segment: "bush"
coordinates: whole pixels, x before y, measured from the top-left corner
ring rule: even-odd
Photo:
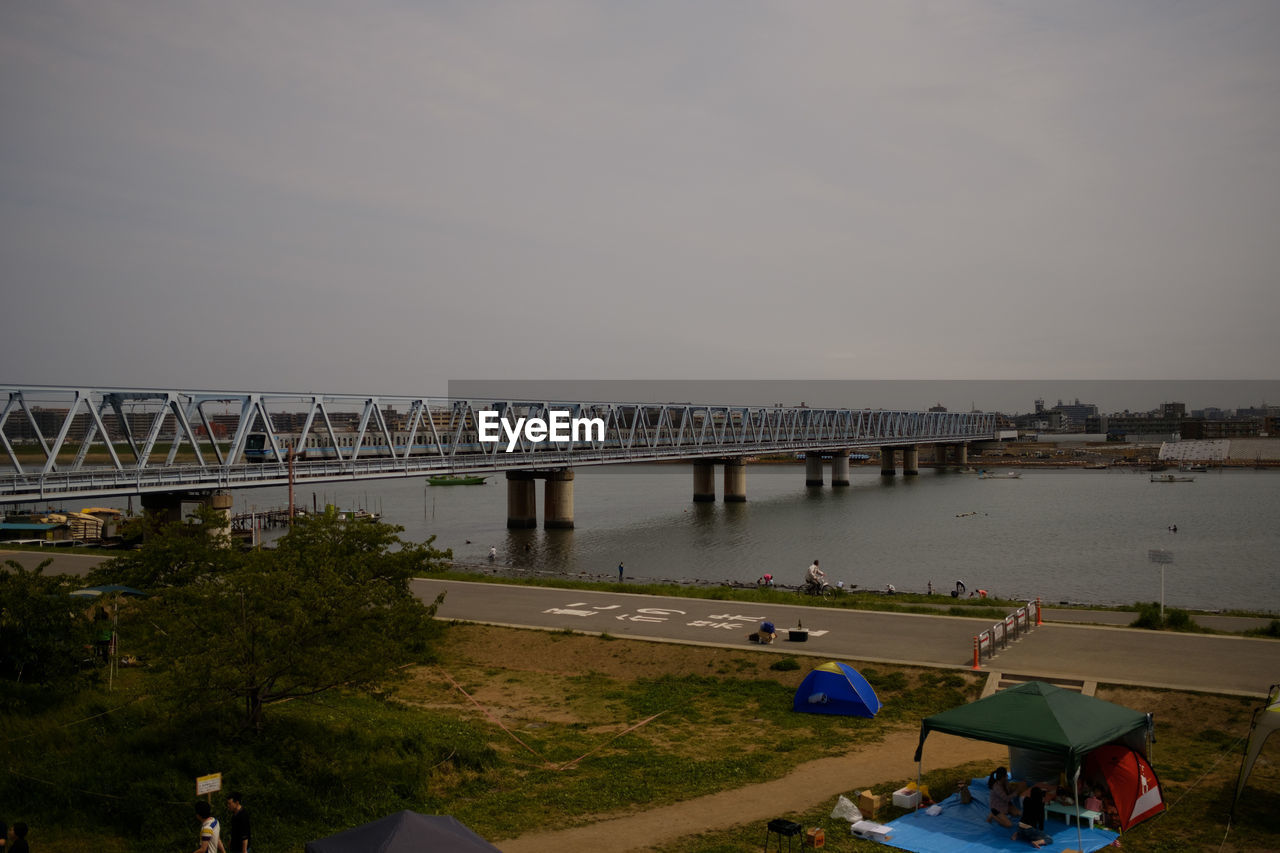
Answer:
[[[1244,632],[1246,636],[1250,636],[1270,638],[1280,638],[1280,619],[1272,619],[1267,627],[1252,629]]]
[[[1158,602],[1138,603],[1138,616],[1129,627],[1157,630],[1188,631],[1196,631],[1199,627],[1191,618],[1187,611],[1175,608],[1165,608],[1163,621],[1161,617],[1161,607]]]

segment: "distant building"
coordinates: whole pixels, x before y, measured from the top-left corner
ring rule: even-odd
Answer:
[[[1052,411],[1060,412],[1062,416],[1062,424],[1060,431],[1065,432],[1082,433],[1086,432],[1087,421],[1089,417],[1098,415],[1099,411],[1096,404],[1081,403],[1078,398],[1071,404],[1065,404],[1060,400]]]

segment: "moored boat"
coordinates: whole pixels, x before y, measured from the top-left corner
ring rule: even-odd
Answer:
[[[1149,480],[1154,483],[1158,482],[1163,483],[1188,482],[1194,482],[1194,477],[1177,476],[1173,474],[1164,474],[1162,475],[1152,475]]]
[[[995,472],[979,471],[979,479],[1019,479],[1021,476],[1021,472],[1014,471],[1000,472]]]
[[[380,520],[380,514],[363,509],[357,509],[353,510],[336,510],[338,520],[349,522],[375,522]]]
[[[485,483],[487,476],[441,475],[443,476],[432,476],[428,478],[428,483],[433,486],[468,485],[476,485]]]

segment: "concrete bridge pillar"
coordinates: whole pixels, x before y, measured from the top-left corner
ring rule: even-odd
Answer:
[[[233,504],[233,497],[229,491],[216,491],[205,498],[202,503],[215,511],[219,520],[216,527],[211,527],[207,532],[210,538],[214,539],[224,546],[229,546],[231,542],[231,520]]]
[[[162,493],[145,493],[141,495],[141,506],[146,514],[154,517],[162,524],[182,522],[182,506],[184,493],[178,492],[164,492]]]
[[[832,487],[850,486],[849,451],[834,451],[832,463]]]
[[[947,465],[949,445],[945,444],[933,444],[935,466],[941,468]]]
[[[694,481],[693,496],[693,502],[714,502],[716,498],[714,480],[714,463],[700,460],[693,463],[693,477]]]
[[[896,476],[896,449],[893,447],[881,447],[881,477],[891,477]]]
[[[199,503],[216,511],[219,518],[206,531],[208,536],[223,545],[229,545],[231,540],[231,519],[233,503],[232,495],[227,491],[219,490],[212,492],[176,492],[144,493],[141,497],[142,507],[146,513],[155,517],[163,524],[179,523],[183,521],[183,504]]]
[[[574,512],[573,493],[575,476],[573,469],[564,469],[548,474],[544,490],[545,510],[544,529],[572,529],[574,525]]]
[[[506,472],[507,486],[507,510],[508,514],[507,525],[508,529],[522,529],[537,528],[536,510],[536,483],[532,472],[516,470]]]
[[[806,486],[815,487],[820,487],[824,485],[824,478],[821,454],[809,450],[806,454],[805,464],[806,472]]]
[[[724,492],[724,499],[725,503],[738,502],[746,502],[746,467],[745,460],[739,458],[725,459],[723,472]]]
[[[904,476],[914,476],[919,474],[919,450],[917,445],[903,447],[903,470]]]
[[[968,443],[961,443],[956,446],[957,464],[962,468],[968,466],[968,458],[967,453],[968,447]]]

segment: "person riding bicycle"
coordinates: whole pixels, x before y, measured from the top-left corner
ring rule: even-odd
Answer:
[[[812,591],[820,591],[825,584],[826,573],[819,568],[819,560],[815,559],[807,571],[805,581],[806,588]]]

